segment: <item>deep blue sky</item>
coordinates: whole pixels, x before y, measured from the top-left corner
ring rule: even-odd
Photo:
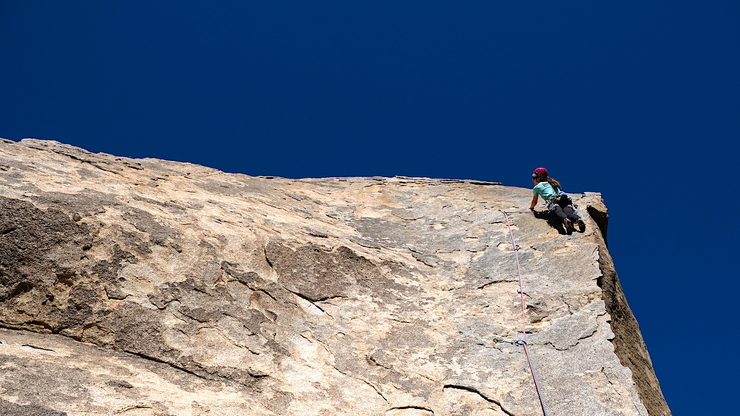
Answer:
[[[529,188],[531,170],[545,165],[569,192],[601,191],[610,209],[609,244],[630,303],[640,323],[666,398],[675,415],[735,414],[740,362],[735,352],[738,281],[736,243],[738,213],[736,144],[740,131],[740,1],[463,1],[130,1],[0,1],[0,137],[16,140],[27,137],[50,139],[120,156],[153,157],[197,163],[232,172],[290,177],[398,175],[480,179]]]

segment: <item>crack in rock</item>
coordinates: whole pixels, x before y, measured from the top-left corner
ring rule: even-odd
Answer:
[[[415,411],[419,411],[426,412],[422,416],[433,416],[435,412],[431,409],[426,407],[410,405],[411,406],[399,406],[390,408],[386,411],[386,415],[391,416],[402,416],[401,412],[408,410]]]
[[[56,352],[55,350],[43,347],[41,347],[29,344],[22,344],[21,347],[26,347],[39,350],[52,352]]]
[[[350,378],[361,381],[362,382],[370,387],[387,403],[388,403],[388,399],[383,395],[379,388],[372,383],[365,379],[360,377],[354,376],[345,372],[344,372],[335,366],[333,368],[338,372],[343,375]]]
[[[442,389],[453,389],[460,390],[471,393],[475,394],[480,397],[487,402],[494,404],[499,407],[499,409],[507,415],[511,416],[515,416],[514,414],[505,409],[501,403],[488,397],[481,392],[477,389],[468,386],[454,385],[445,385]]]
[[[118,410],[114,411],[114,414],[120,414],[139,409],[150,409],[154,408],[152,406],[142,405],[135,405],[133,406],[127,406]]]

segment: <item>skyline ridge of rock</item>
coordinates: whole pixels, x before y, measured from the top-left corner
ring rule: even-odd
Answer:
[[[542,414],[518,336],[521,324],[517,269],[503,211],[525,211],[532,190],[475,180],[397,177],[288,179],[271,176],[252,177],[181,162],[117,157],[51,141],[28,139],[17,142],[1,139],[0,144],[0,328],[0,355],[3,366],[0,412],[7,415],[282,415],[489,416]],[[638,326],[624,296],[605,241],[608,213],[599,193],[572,194],[587,225],[587,231],[566,236],[530,214],[511,215],[525,282],[527,336],[550,416],[670,415]]]

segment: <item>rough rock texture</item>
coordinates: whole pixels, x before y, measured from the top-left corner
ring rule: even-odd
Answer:
[[[130,159],[92,153],[52,141],[0,142],[0,327],[0,413],[6,415],[373,415],[395,416],[438,415],[518,416],[542,414],[520,339],[521,311],[515,255],[501,210],[522,211],[529,203],[531,190],[484,182],[414,178],[332,178],[299,180],[229,174],[195,165],[150,159]],[[669,415],[638,327],[626,303],[603,238],[608,214],[598,194],[573,195],[588,226],[586,233],[563,234],[529,213],[511,213],[524,277],[527,337],[549,413],[553,416]]]

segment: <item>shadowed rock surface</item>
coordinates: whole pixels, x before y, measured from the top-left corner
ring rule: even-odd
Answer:
[[[515,256],[502,211],[525,211],[532,191],[487,182],[417,178],[351,178],[287,179],[229,174],[201,166],[153,159],[132,159],[92,153],[53,141],[0,141],[0,327],[0,413],[4,415],[370,415],[401,416],[432,415],[524,416],[542,413],[520,340],[521,312]],[[609,215],[598,193],[573,196],[588,230],[565,236],[528,212],[510,214],[524,275],[527,337],[550,416],[669,415],[637,325],[622,292],[602,235]]]

